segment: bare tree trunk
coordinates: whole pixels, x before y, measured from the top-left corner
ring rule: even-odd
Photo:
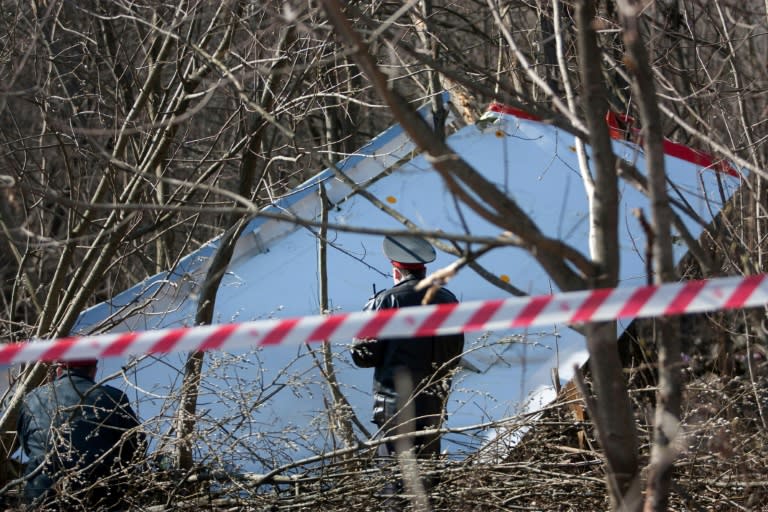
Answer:
[[[445,137],[445,127],[447,115],[442,96],[442,88],[439,73],[431,67],[427,69],[430,99],[432,106],[432,111],[433,125],[435,133],[442,137]],[[431,28],[431,18],[433,14],[433,7],[432,0],[421,0],[421,6],[424,30],[419,31],[424,47],[424,51],[429,53],[434,62],[439,62],[440,56],[440,47],[438,41]]]
[[[193,450],[194,444],[193,434],[196,421],[196,409],[199,386],[202,374],[202,367],[204,360],[204,352],[196,351],[191,353],[185,364],[184,375],[180,392],[180,402],[176,422],[178,444],[177,451],[177,462],[179,467],[183,469],[190,469],[193,464]],[[218,249],[209,268],[206,278],[201,290],[195,321],[195,325],[207,325],[212,323],[216,297],[221,280],[225,273],[235,249],[237,241],[248,223],[248,219],[242,217],[235,224],[222,238]]]
[[[353,413],[352,409],[341,389],[335,371],[331,344],[325,341],[321,346],[323,361],[323,372],[330,389],[333,400],[332,408],[329,415],[332,423],[339,431],[345,447],[354,446],[356,442],[351,421]],[[319,248],[318,264],[320,288],[320,308],[322,314],[329,314],[327,263],[327,240],[328,200],[322,182],[319,186],[321,209],[321,226],[318,240]]]
[[[591,245],[597,270],[592,286],[611,288],[617,286],[619,266],[618,216],[618,182],[616,161],[604,117],[608,109],[599,60],[588,57],[599,54],[596,34],[594,28],[595,7],[591,0],[577,2],[576,15],[584,111],[589,130],[595,176],[594,183],[595,188],[591,206]],[[586,326],[586,335],[590,358],[590,368],[594,381],[594,389],[597,396],[595,421],[599,440],[604,450],[608,468],[606,479],[613,510],[637,510],[641,504],[637,436],[632,408],[618,352],[615,321]]]
[[[196,423],[196,408],[204,358],[204,353],[200,351],[191,352],[185,364],[184,375],[180,392],[180,401],[176,421],[176,432],[178,441],[177,454],[178,467],[189,470],[193,464],[193,434]],[[237,241],[248,223],[248,218],[234,213],[231,218],[232,226],[221,239],[220,245],[213,259],[201,291],[195,321],[196,325],[212,324],[213,320],[216,296],[222,278],[231,260]],[[244,148],[240,168],[240,180],[237,191],[241,197],[248,198],[253,195],[253,187],[258,185],[262,180],[266,168],[259,164],[258,156],[261,150],[266,124],[261,115],[254,115],[247,144]],[[281,74],[273,66],[273,71],[269,76],[261,98],[262,111],[269,111],[275,101],[273,90]],[[284,32],[279,49],[294,39],[294,29],[290,28]]]
[[[539,45],[542,52],[544,73],[546,82],[553,93],[559,97],[561,94],[560,81],[557,80],[558,71],[557,46],[557,36],[555,27],[559,20],[554,22],[548,15],[548,11],[552,11],[550,4],[553,0],[537,0],[537,12],[539,23]]]
[[[624,31],[623,38],[627,53],[624,61],[633,75],[632,87],[639,106],[642,128],[642,141],[649,179],[649,188],[652,211],[654,283],[658,284],[676,280],[671,235],[671,210],[668,202],[661,121],[652,73],[639,26],[640,4],[632,0],[619,0],[620,17]],[[680,369],[681,361],[681,349],[678,319],[670,318],[657,319],[659,336],[657,341],[659,368],[659,386],[654,424],[654,431],[645,508],[646,512],[666,510],[674,462],[676,455],[674,447],[680,424],[682,386]]]

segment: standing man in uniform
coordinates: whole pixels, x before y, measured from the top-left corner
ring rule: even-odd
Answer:
[[[445,407],[450,389],[452,375],[459,364],[464,344],[464,334],[410,338],[370,339],[354,340],[352,350],[353,363],[362,368],[374,368],[373,384],[374,402],[373,420],[382,436],[412,433],[427,429],[438,429],[445,418]],[[384,254],[391,260],[394,286],[378,293],[369,299],[363,310],[369,311],[422,305],[426,289],[416,291],[415,287],[426,275],[426,264],[436,260],[435,249],[425,239],[414,236],[387,236],[383,242]],[[379,457],[390,457],[413,448],[418,458],[432,458],[440,454],[440,435],[416,436],[379,445],[378,452]],[[432,298],[431,303],[458,303],[455,296],[445,288],[440,288]]]
[[[121,481],[125,480],[127,468],[145,454],[145,434],[140,431],[138,419],[124,393],[113,387],[95,383],[97,360],[81,360],[61,363],[57,369],[57,376],[53,381],[28,393],[23,402],[17,426],[22,448],[28,457],[25,473],[26,483],[23,494],[25,502],[43,510],[108,510],[122,507],[123,491]]]

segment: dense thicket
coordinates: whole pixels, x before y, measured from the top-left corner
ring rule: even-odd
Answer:
[[[409,2],[293,2],[195,1],[172,2],[3,0],[0,17],[0,337],[4,342],[68,335],[79,312],[174,264],[209,239],[226,233],[308,177],[348,155],[395,120],[409,127],[398,100],[412,106],[433,102],[438,120],[446,115],[436,97],[443,89],[452,92],[455,123],[473,122],[490,101],[505,101],[580,136],[595,149],[607,142],[598,129],[607,109],[634,117],[650,155],[662,136],[704,150],[744,171],[743,186],[674,277],[752,274],[765,271],[768,74],[768,6],[765,2],[714,0],[613,1],[421,0]],[[704,394],[737,391],[721,401],[751,403],[749,428],[732,429],[743,437],[725,447],[692,448],[673,502],[707,507],[720,496],[736,509],[754,506],[745,495],[766,486],[748,477],[706,484],[708,461],[733,462],[734,474],[755,463],[756,440],[761,439],[765,345],[764,315],[760,310],[741,317],[700,317],[696,354],[704,368],[677,417],[696,417],[702,430],[743,417],[724,405],[702,421],[703,407],[713,407]],[[434,506],[450,511],[460,497],[463,509],[510,510],[522,502],[533,508],[559,508],[553,501],[581,500],[581,488],[608,473],[608,487],[592,487],[597,502],[618,508],[631,496],[649,452],[645,448],[661,438],[646,434],[648,404],[619,388],[622,399],[633,406],[635,424],[613,425],[598,409],[593,418],[604,433],[615,427],[632,439],[639,427],[640,447],[630,459],[616,458],[617,448],[598,444],[565,449],[569,460],[553,462],[543,455],[485,466],[471,492],[448,486],[447,499]],[[609,222],[595,222],[599,246],[579,273],[561,253],[546,260],[560,289],[610,284],[615,268]],[[2,442],[6,453],[13,453],[13,423],[20,396],[43,379],[45,367],[26,367],[3,397]],[[623,168],[609,156],[595,162],[597,220],[610,219],[611,188]],[[680,361],[665,358],[668,339],[684,337],[676,331],[641,329],[644,346],[661,346],[661,391],[673,390]],[[322,495],[324,509],[335,505],[312,474],[309,481],[291,487],[294,499],[268,503],[288,509],[312,510]],[[362,487],[343,468],[333,475],[341,504]],[[628,376],[597,361],[591,368],[600,405],[600,384]],[[419,150],[438,155],[441,135],[454,127],[437,122]],[[509,482],[532,477],[532,485],[554,489],[547,499],[526,488],[513,494]],[[656,277],[667,281],[673,273],[664,262],[661,242],[653,248]],[[174,501],[217,487],[198,483],[175,487]],[[667,221],[662,208],[649,217],[662,242]],[[593,326],[592,341],[611,333],[611,326]],[[468,464],[446,470],[463,482]],[[650,169],[648,175],[664,183],[663,169]],[[353,34],[344,33],[341,18],[352,20]],[[157,486],[177,485],[180,477],[161,464],[175,478]],[[643,385],[656,386],[655,371]],[[459,173],[459,168],[438,169],[440,173]],[[647,362],[656,369],[655,349]],[[663,509],[664,499],[647,506]]]

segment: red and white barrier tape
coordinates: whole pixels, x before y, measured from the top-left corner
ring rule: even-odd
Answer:
[[[768,274],[666,284],[659,286],[589,290],[552,295],[435,305],[368,312],[343,313],[326,316],[315,316],[135,332],[119,333],[0,345],[0,365],[22,362],[66,360],[201,350],[229,350],[257,346],[304,343],[359,338],[413,337],[452,333],[494,330],[556,324],[575,324],[624,318],[662,316],[759,306],[768,304]]]

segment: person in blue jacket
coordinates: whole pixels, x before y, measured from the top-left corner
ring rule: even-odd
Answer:
[[[354,364],[364,368],[374,368],[373,383],[374,404],[372,421],[379,427],[380,435],[387,436],[412,433],[422,430],[439,428],[445,417],[445,407],[451,385],[451,377],[459,364],[464,345],[464,335],[460,333],[450,335],[380,339],[358,339],[353,341],[351,353]],[[426,276],[426,264],[436,260],[435,250],[429,242],[417,236],[387,236],[383,242],[384,253],[391,260],[394,287],[381,291],[370,298],[363,309],[367,311],[417,306],[422,304],[427,290],[415,290],[416,285]],[[440,436],[435,434],[427,436],[415,436],[381,444],[378,449],[379,457],[389,457],[413,448],[418,458],[436,457],[440,452]],[[440,288],[431,298],[431,303],[457,303],[457,298],[447,288]]]
[[[82,360],[59,364],[55,379],[27,394],[22,405],[17,426],[22,448],[28,458],[25,470],[26,483],[23,494],[25,503],[42,510],[114,510],[122,507],[123,487],[129,476],[131,465],[141,459],[145,451],[145,436],[125,394],[114,387],[95,383],[97,360]]]

